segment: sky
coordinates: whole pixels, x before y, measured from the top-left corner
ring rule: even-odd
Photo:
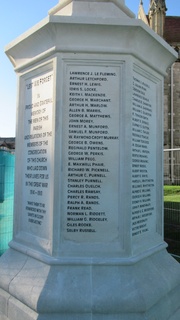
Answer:
[[[1,32],[0,41],[0,91],[1,97],[0,102],[0,137],[15,137],[16,128],[16,114],[17,86],[16,75],[10,62],[4,51],[6,45],[40,21],[48,15],[48,11],[58,3],[58,0],[33,0],[29,1],[19,0],[5,0],[1,2],[1,11],[0,28]],[[166,5],[168,9],[167,15],[175,15],[180,16],[180,0],[166,0]],[[125,0],[126,6],[137,15],[140,0]],[[146,14],[148,11],[150,0],[145,0],[143,2]]]

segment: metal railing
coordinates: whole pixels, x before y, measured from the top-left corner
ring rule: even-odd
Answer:
[[[164,149],[164,185],[169,186],[176,187],[176,198],[170,197],[169,196],[168,201],[164,201],[164,234],[165,240],[168,244],[168,250],[180,263],[180,148],[175,149]]]
[[[164,184],[167,185],[180,185],[180,148],[176,148],[172,149],[164,149]]]

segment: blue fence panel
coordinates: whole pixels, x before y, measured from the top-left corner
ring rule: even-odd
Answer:
[[[2,163],[0,163],[0,202],[3,202],[4,200],[4,179],[5,169],[5,165]],[[1,160],[1,155],[0,158]]]
[[[0,255],[2,255],[8,248],[8,244],[11,239],[12,239],[13,223],[13,213],[14,191],[14,172],[15,158],[14,154],[11,153],[3,150],[0,150]]]

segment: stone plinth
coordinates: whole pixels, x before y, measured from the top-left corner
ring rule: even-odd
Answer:
[[[170,319],[179,308],[179,264],[166,253],[166,245],[163,239],[163,186],[162,163],[163,119],[163,81],[166,70],[176,58],[176,52],[142,22],[137,20],[122,1],[99,1],[93,2],[83,1],[61,2],[50,11],[48,17],[8,46],[6,52],[13,64],[19,81],[16,146],[16,171],[14,235],[10,244],[10,248],[0,260],[0,312],[10,320],[59,319],[67,320],[132,319]]]

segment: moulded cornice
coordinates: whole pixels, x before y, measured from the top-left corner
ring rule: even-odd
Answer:
[[[161,74],[165,74],[166,68],[172,64],[177,54],[169,45],[143,22],[136,19],[111,19],[85,18],[57,16],[49,16],[36,26],[31,29],[11,43],[6,48],[6,53],[17,71],[29,65],[33,64],[58,52],[85,53],[122,54],[132,55],[144,62],[154,69],[159,71]]]

